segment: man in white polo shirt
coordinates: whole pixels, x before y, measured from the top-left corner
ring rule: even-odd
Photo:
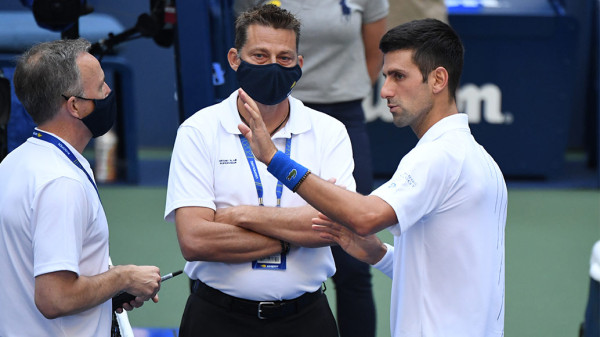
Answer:
[[[128,310],[140,306],[147,300],[158,301],[157,293],[160,287],[159,269],[154,266],[116,266],[109,269],[109,231],[106,217],[90,165],[81,153],[92,138],[105,134],[113,125],[116,115],[115,95],[105,81],[104,73],[98,60],[87,52],[91,44],[83,39],[46,42],[33,46],[20,57],[17,63],[13,80],[16,94],[37,125],[32,137],[9,154],[0,165],[0,328],[0,337],[34,336],[38,337],[111,336],[112,298],[123,290],[138,297],[122,306]]]
[[[335,320],[321,286],[336,271],[329,242],[311,229],[311,219],[319,213],[267,172],[265,165],[255,160],[247,142],[236,127],[250,116],[236,92],[222,102],[199,111],[183,123],[178,130],[170,167],[165,215],[166,220],[174,221],[181,250],[187,262],[184,272],[195,281],[181,321],[180,336],[255,336],[260,337],[299,336],[338,336]],[[291,157],[306,163],[315,173],[328,178],[332,177],[351,191],[355,189],[351,144],[344,125],[333,118],[304,106],[301,101],[288,96],[301,75],[302,57],[297,54],[300,23],[287,11],[271,4],[241,14],[236,21],[236,42],[227,55],[231,66],[235,71],[241,87],[259,102],[269,133],[278,148]]]
[[[392,278],[391,327],[393,337],[417,336],[499,337],[504,335],[504,239],[507,205],[507,192],[502,173],[492,158],[474,139],[470,132],[467,115],[458,113],[455,98],[463,63],[463,47],[459,37],[448,25],[433,19],[424,19],[397,26],[386,33],[379,44],[384,56],[383,74],[386,78],[380,94],[387,102],[396,127],[410,126],[419,139],[418,144],[401,161],[392,178],[367,197],[344,190],[317,177],[308,169],[281,154],[268,138],[257,106],[248,95],[241,94],[251,116],[250,127],[241,124],[239,128],[249,141],[257,158],[268,165],[268,170],[324,214],[313,220],[315,229],[325,238],[336,241],[350,254],[373,265]],[[383,244],[372,234],[386,228],[394,234],[394,247]],[[291,179],[290,172],[297,172]]]

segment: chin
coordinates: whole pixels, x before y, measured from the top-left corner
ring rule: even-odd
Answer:
[[[407,126],[408,124],[404,121],[400,119],[394,118],[393,121],[393,123],[396,127],[401,128]]]

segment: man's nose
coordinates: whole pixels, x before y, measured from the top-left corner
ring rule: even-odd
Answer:
[[[110,93],[112,91],[111,89],[105,81],[103,88],[103,91],[104,97],[107,97]]]
[[[380,91],[380,97],[384,99],[386,99],[393,96],[392,86],[389,82],[389,79],[386,77]]]

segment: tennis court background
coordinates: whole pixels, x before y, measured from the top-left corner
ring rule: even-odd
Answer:
[[[509,198],[506,234],[506,303],[505,336],[546,337],[558,337],[577,336],[579,324],[582,320],[587,299],[589,279],[588,273],[589,257],[593,243],[600,238],[600,191],[581,189],[511,188],[509,183]],[[147,264],[159,266],[163,274],[182,269],[185,262],[180,253],[173,224],[163,221],[166,187],[100,186],[100,192],[109,222],[111,258],[115,264]],[[147,303],[141,308],[129,313],[130,321],[134,327],[150,327],[177,328],[189,292],[187,277],[183,275],[164,283],[159,294],[159,303]],[[378,271],[372,270],[377,312],[377,337],[389,337],[389,309],[391,280]],[[332,282],[328,280],[326,292],[335,311],[334,296],[335,290]],[[391,243],[391,234],[382,231],[381,238]]]

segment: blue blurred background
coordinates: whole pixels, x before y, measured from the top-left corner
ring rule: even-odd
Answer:
[[[458,96],[459,110],[468,114],[475,137],[494,157],[507,177],[514,181],[555,183],[576,186],[599,187],[598,164],[598,0],[446,0],[450,24],[460,33],[466,48],[465,67]],[[201,0],[175,3],[177,22],[172,46],[161,47],[151,38],[141,38],[117,44],[114,55],[105,57],[103,62],[109,73],[114,72],[116,89],[122,100],[119,132],[119,179],[125,182],[163,184],[166,171],[165,162],[180,122],[198,110],[221,100],[238,86],[224,58],[233,40],[231,1]],[[391,125],[385,104],[375,99],[364,101],[372,144],[374,167],[377,178],[385,179],[394,171],[399,160],[417,141],[409,129],[399,130]],[[140,15],[151,13],[151,1],[87,0],[94,12],[80,18],[79,31],[82,36],[96,42],[134,27]],[[19,1],[0,2],[0,64],[10,68],[10,60],[31,43],[61,37],[59,33],[37,27],[31,11]]]
[[[462,37],[466,50],[464,71],[458,96],[459,110],[468,114],[474,135],[494,157],[507,177],[509,189],[509,207],[507,225],[506,336],[576,336],[584,311],[588,293],[588,267],[590,248],[600,236],[600,173],[598,169],[598,130],[599,0],[446,0],[450,23]],[[99,188],[110,225],[111,255],[115,263],[153,264],[168,272],[181,269],[183,262],[172,225],[165,223],[163,217],[169,159],[177,128],[182,120],[196,111],[227,96],[237,86],[225,61],[226,52],[232,45],[232,13],[230,0],[181,0],[176,4],[177,22],[172,47],[161,47],[151,38],[141,38],[115,45],[115,53],[102,58],[108,83],[120,96],[118,130],[118,180],[112,184],[100,184]],[[410,129],[400,130],[392,126],[385,106],[378,98],[364,101],[371,139],[375,174],[379,183],[394,171],[399,160],[417,141]],[[60,38],[61,34],[38,27],[30,10],[18,0],[1,0],[0,5],[0,67],[9,79],[15,57],[33,43]],[[150,13],[152,0],[87,0],[95,11],[79,20],[79,33],[92,42],[106,40],[111,32],[117,35],[135,26],[141,14]],[[159,304],[148,304],[130,314],[133,326],[157,328],[136,330],[136,336],[171,336],[178,325],[188,291],[187,279],[181,276],[163,287]],[[378,316],[378,337],[389,337],[390,280],[374,270],[374,287]],[[13,98],[9,134],[11,147],[30,135],[31,122]],[[328,295],[334,307],[334,285],[328,281]],[[84,154],[94,162],[94,148],[92,143]],[[387,242],[391,242],[391,235],[385,231],[380,237]]]

